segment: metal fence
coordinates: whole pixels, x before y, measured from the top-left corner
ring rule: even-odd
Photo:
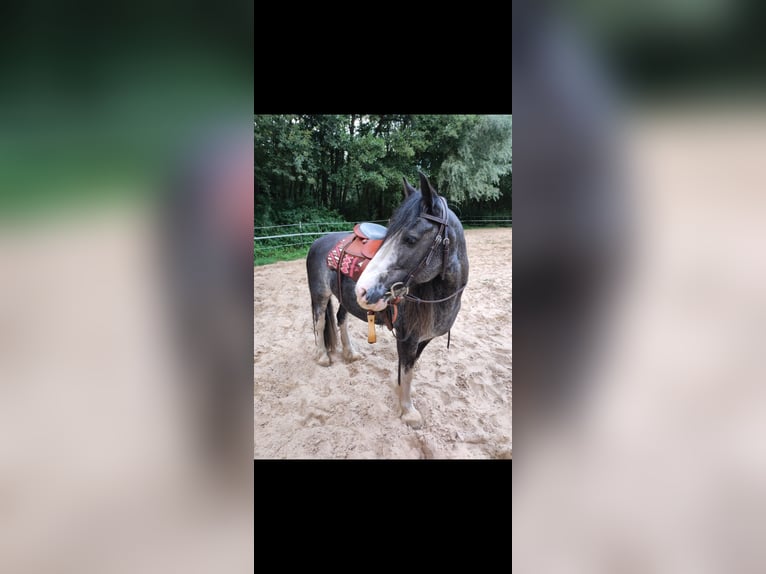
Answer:
[[[341,231],[352,232],[354,224],[346,222],[297,222],[299,223],[254,227],[254,251],[256,255],[266,255],[271,251],[286,248],[308,247],[319,236]],[[468,217],[460,221],[465,225],[476,226],[512,226],[512,219],[493,216],[476,217]],[[389,220],[376,220],[372,223],[386,224]]]
[[[307,247],[319,236],[335,232],[352,232],[354,223],[344,222],[297,222],[299,223],[268,226],[255,227],[254,246],[255,255],[266,255],[271,251],[279,249]],[[373,223],[386,223],[388,220],[377,220]]]
[[[464,225],[485,225],[498,226],[512,226],[512,218],[499,216],[475,216],[473,217],[469,217],[461,218],[461,223]]]

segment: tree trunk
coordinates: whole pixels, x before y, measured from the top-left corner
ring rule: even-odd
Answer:
[[[338,175],[342,161],[342,149],[336,149],[334,154],[333,171],[334,176],[332,185],[333,189],[333,196],[335,200],[335,206],[339,211],[343,203],[339,190],[338,181]]]
[[[331,185],[330,200],[330,204],[332,208],[337,208],[337,184],[336,179],[337,178],[333,177],[333,181]],[[331,170],[330,173],[334,176],[337,170],[336,163],[336,159],[337,155],[335,150],[329,151],[330,161],[330,166]]]
[[[379,202],[378,211],[376,215],[375,219],[381,219],[385,211],[385,190],[381,190],[379,194]]]
[[[327,171],[323,168],[321,178],[322,182],[321,193],[322,205],[327,207],[328,203],[327,185],[328,181]]]
[[[375,219],[373,212],[374,212],[375,208],[375,202],[369,187],[370,186],[364,185],[364,194],[367,199],[367,217],[371,219]]]

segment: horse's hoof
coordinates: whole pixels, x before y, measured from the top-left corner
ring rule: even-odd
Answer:
[[[331,363],[329,355],[326,353],[320,353],[322,354],[317,354],[316,359],[317,364],[321,366],[329,366]]]
[[[414,429],[419,429],[422,427],[423,421],[421,414],[414,408],[402,414],[402,420],[409,426]]]
[[[344,359],[348,362],[353,362],[361,359],[362,357],[363,356],[359,353],[354,351],[345,351],[345,349],[343,353]]]

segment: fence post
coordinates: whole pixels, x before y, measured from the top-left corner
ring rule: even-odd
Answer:
[[[302,222],[299,221],[299,231],[302,232]]]

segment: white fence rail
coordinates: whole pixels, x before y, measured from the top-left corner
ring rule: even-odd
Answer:
[[[254,252],[263,255],[272,250],[288,247],[307,246],[313,242],[315,237],[339,231],[351,232],[354,224],[346,222],[298,222],[298,223],[267,226],[258,226],[253,228],[256,233],[263,233],[273,229],[283,229],[291,232],[278,234],[254,235]],[[512,225],[512,218],[499,218],[495,216],[478,216],[460,220],[465,225]],[[284,243],[282,239],[297,237],[306,238],[295,242]],[[386,224],[388,220],[376,220],[372,222]],[[318,229],[315,231],[303,231],[304,228],[309,229]],[[297,228],[297,233],[287,228]]]
[[[354,224],[347,222],[300,222],[296,223],[268,226],[260,226],[254,227],[254,253],[258,255],[266,255],[270,251],[289,247],[308,246],[314,241],[316,237],[335,232],[352,232]],[[281,240],[296,237],[304,238],[296,242],[294,241],[286,242]],[[285,233],[274,234],[268,230],[285,230]],[[377,220],[373,223],[387,223],[387,220]]]
[[[285,234],[266,236],[254,237],[254,240],[261,240],[281,238],[286,237],[309,236],[322,235],[330,233],[333,233],[333,231],[326,231],[324,232],[309,232],[299,233]],[[346,230],[350,232],[352,230],[348,229]]]

